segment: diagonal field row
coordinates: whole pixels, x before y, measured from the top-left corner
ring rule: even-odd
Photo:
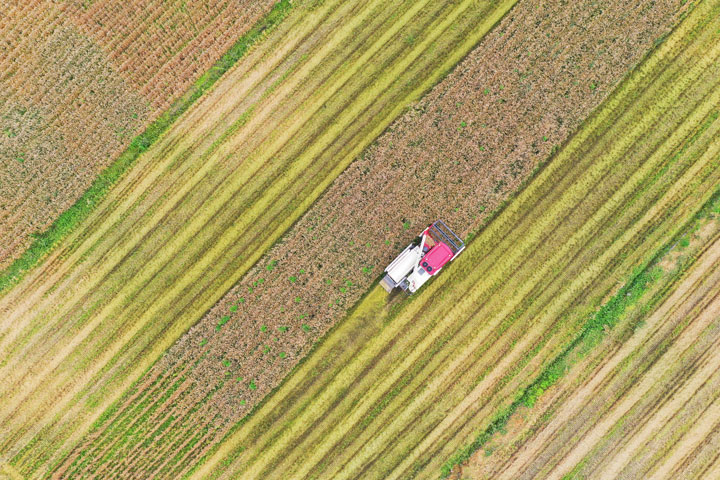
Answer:
[[[515,2],[508,0],[502,2],[404,1],[389,9],[379,0],[358,4],[336,1],[298,6],[278,29],[231,72],[203,100],[150,149],[78,231],[0,301],[0,344],[3,408],[0,414],[0,450],[4,456],[16,456],[14,464],[25,474],[62,455],[102,411],[184,331],[226,292],[306,209],[357,154],[408,104],[451,68]]]
[[[539,176],[483,231],[451,268],[404,307],[368,320],[363,312],[382,309],[377,290],[372,292],[349,319],[334,331],[301,367],[194,473],[197,478],[404,478],[414,474],[423,477],[436,476],[443,462],[514,399],[517,391],[528,385],[534,372],[546,365],[572,340],[588,311],[637,265],[643,265],[705,203],[720,180],[720,136],[718,76],[720,46],[716,41],[720,1],[700,3],[667,40],[631,75]],[[358,341],[347,343],[350,331]]]
[[[719,398],[720,374],[717,370],[718,343],[720,339],[718,316],[720,309],[720,242],[716,232],[694,265],[654,309],[638,309],[641,314],[632,321],[643,321],[642,326],[621,343],[605,342],[583,366],[562,382],[548,406],[533,414],[534,419],[522,433],[522,440],[514,442],[513,452],[498,461],[489,458],[485,472],[495,478],[587,478],[712,478],[706,471],[716,459],[717,429],[720,422]]]
[[[551,477],[570,472],[575,479],[602,474],[610,478],[619,476],[668,478],[673,468],[678,467],[685,455],[680,450],[680,459],[667,454],[675,448],[684,450],[693,443],[706,438],[708,432],[700,433],[706,427],[715,428],[720,420],[717,408],[707,411],[709,406],[717,402],[720,383],[720,373],[717,369],[720,351],[720,334],[717,315],[720,310],[720,281],[717,255],[710,271],[714,273],[704,286],[700,281],[696,291],[669,316],[669,325],[665,326],[650,341],[650,346],[635,352],[603,387],[596,390],[598,401],[608,392],[616,393],[623,390],[619,385],[624,384],[625,390],[615,403],[594,403],[589,407],[599,421],[588,431],[576,432],[575,442],[566,441],[562,446],[567,455],[558,458],[551,456],[543,467]],[[600,405],[616,407],[604,412]],[[652,316],[647,322],[651,325],[657,320]],[[681,474],[678,478],[691,478]]]
[[[552,143],[563,143],[652,46],[655,40],[675,23],[679,7],[671,2],[655,5],[650,12],[639,3],[629,11],[624,3],[604,0],[600,6],[589,0],[568,7],[561,1],[546,2],[540,10],[533,2],[520,2],[456,69],[404,116],[393,123],[371,148],[353,163],[278,244],[145,374],[135,387],[107,412],[54,472],[71,477],[82,475],[175,478],[201,458],[282,379],[325,331],[346,316],[347,308],[371,287],[375,276],[417,228],[398,228],[404,223],[415,226],[442,215],[463,237],[487,217],[478,211],[493,209],[506,198],[552,150]],[[624,43],[629,36],[635,40],[609,52],[602,45]],[[593,90],[590,82],[602,77],[602,86]],[[552,141],[537,144],[547,134]]]
[[[720,223],[717,219],[720,201],[716,195],[687,232],[643,272],[634,276],[632,282],[616,293],[595,316],[604,319],[603,324],[593,328],[595,333],[584,331],[581,339],[561,355],[565,373],[557,385],[546,389],[536,401],[524,403],[510,416],[504,428],[492,436],[486,436],[481,445],[484,451],[478,451],[453,478],[545,478],[539,472],[551,457],[572,448],[575,437],[597,423],[604,406],[608,408],[663,354],[683,330],[690,311],[704,305],[698,299],[705,297],[710,289],[717,289],[717,264],[720,253]],[[663,452],[662,446],[656,444],[648,450],[656,454]],[[646,477],[635,472],[631,478]],[[687,427],[694,424],[692,420],[687,420]],[[611,334],[606,336],[608,326]]]

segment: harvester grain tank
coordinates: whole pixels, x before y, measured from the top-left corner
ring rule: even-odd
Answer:
[[[433,276],[439,272],[443,266],[455,259],[464,250],[465,245],[462,241],[441,219],[430,225],[386,267],[384,277],[380,283],[389,293],[397,286],[409,294],[416,291]]]

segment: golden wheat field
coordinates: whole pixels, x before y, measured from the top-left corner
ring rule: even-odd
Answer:
[[[712,479],[720,476],[720,371],[717,358],[720,320],[720,0],[617,1],[335,0],[120,2],[13,3],[0,17],[0,160],[0,479],[425,479]]]

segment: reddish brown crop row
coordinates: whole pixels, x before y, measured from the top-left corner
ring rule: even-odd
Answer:
[[[14,1],[4,6],[0,22],[0,186],[0,269],[4,268],[27,248],[32,239],[29,234],[43,231],[89,187],[100,171],[114,160],[146,125],[177,98],[229,48],[275,1],[252,2],[248,0],[200,2],[125,1],[107,0],[88,2],[76,0],[69,2],[33,1],[29,2]]]
[[[162,358],[141,384],[146,386],[90,437],[103,444],[104,429],[113,430],[107,435],[123,435],[116,429],[129,414],[138,415],[137,404],[144,401],[155,411],[172,412],[174,426],[152,437],[150,452],[159,452],[172,442],[192,441],[201,430],[205,433],[191,446],[186,462],[197,459],[271,390],[308,351],[314,342],[332,327],[363,294],[397,252],[428,223],[441,217],[463,237],[485,221],[571,133],[673,24],[681,7],[674,1],[661,1],[651,6],[606,0],[601,2],[549,2],[541,6],[522,0],[448,77],[387,130],[371,148],[348,168],[284,239],[249,274]],[[152,389],[180,371],[188,394],[170,400],[152,400],[161,396]],[[136,458],[138,451],[123,452]]]
[[[232,44],[274,4],[274,0],[251,1],[247,0],[198,0],[175,3],[161,0],[108,0],[92,3],[88,9],[75,9],[72,15],[73,21],[102,47],[119,73],[126,79],[157,109],[166,108],[174,98],[210,67]]]

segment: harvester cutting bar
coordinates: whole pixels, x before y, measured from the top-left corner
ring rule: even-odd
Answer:
[[[465,246],[461,239],[441,220],[439,220],[430,225],[429,232],[433,239],[445,243],[452,251],[455,256],[466,247]]]

